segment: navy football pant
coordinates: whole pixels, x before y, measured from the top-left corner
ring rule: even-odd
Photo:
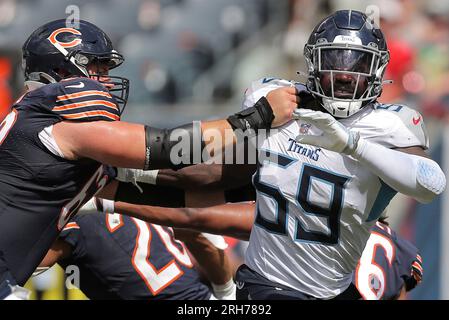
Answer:
[[[236,273],[236,281],[237,291],[236,296],[237,300],[317,300],[319,299],[314,297],[293,289],[270,281],[249,268],[249,267],[243,264],[238,269]],[[334,298],[336,300],[353,300],[360,299],[360,296],[355,286],[351,284],[346,291]]]
[[[28,279],[45,256],[47,252],[59,234],[57,227],[58,216],[51,214],[51,210],[43,210],[40,212],[29,212],[11,207],[6,207],[0,214],[0,279],[7,276],[8,271],[19,286],[23,286]]]

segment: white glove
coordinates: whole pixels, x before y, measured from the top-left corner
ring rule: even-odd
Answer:
[[[293,119],[300,120],[313,125],[322,131],[322,135],[298,135],[295,140],[300,143],[317,146],[329,150],[350,155],[353,153],[356,148],[360,135],[356,132],[351,131],[340,123],[332,116],[330,114],[319,111],[315,111],[307,109],[296,109],[293,114]]]
[[[105,199],[94,197],[91,198],[91,199],[82,206],[78,212],[78,215],[96,213],[99,211],[105,213],[114,213],[114,201],[112,200]]]

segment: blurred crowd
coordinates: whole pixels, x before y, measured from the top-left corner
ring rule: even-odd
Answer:
[[[267,75],[301,81],[298,70],[305,71],[302,50],[312,29],[319,20],[336,10],[351,8],[365,12],[378,22],[387,38],[391,57],[385,78],[394,82],[386,85],[380,101],[388,103],[404,103],[424,114],[430,134],[431,144],[435,145],[440,129],[449,119],[449,1],[429,0],[126,0],[0,0],[0,117],[22,93],[23,79],[21,72],[20,48],[30,32],[46,22],[79,13],[81,19],[92,21],[110,35],[118,51],[125,56],[126,62],[115,71],[131,80],[130,98],[124,118],[129,121],[144,122],[163,127],[177,125],[193,119],[219,117],[239,108],[244,90],[254,80]],[[239,243],[233,243],[236,247],[236,260],[244,249]]]
[[[384,101],[410,103],[428,116],[446,118],[449,100],[449,90],[446,84],[449,79],[449,2],[434,0],[266,0],[101,0],[92,2],[83,0],[0,0],[0,102],[3,109],[9,106],[13,98],[19,96],[23,85],[20,70],[20,47],[30,32],[40,25],[50,20],[79,14],[79,18],[94,22],[110,35],[117,48],[126,57],[126,63],[116,71],[131,79],[131,86],[129,120],[146,121],[162,111],[163,116],[155,118],[162,125],[171,125],[174,117],[163,118],[171,112],[185,111],[185,105],[201,106],[195,115],[204,114],[207,118],[227,113],[226,107],[236,108],[246,86],[253,80],[268,75],[301,80],[295,72],[303,69],[302,49],[312,28],[321,18],[338,9],[349,8],[361,10],[372,16],[380,25],[387,37],[391,56],[386,78],[394,81],[386,86],[382,97]]]

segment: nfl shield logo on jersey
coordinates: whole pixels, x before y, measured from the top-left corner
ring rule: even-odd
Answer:
[[[311,126],[312,125],[304,123],[300,125],[300,132],[301,134],[305,134],[308,133],[309,130]]]

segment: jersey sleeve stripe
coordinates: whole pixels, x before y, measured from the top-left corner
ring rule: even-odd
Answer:
[[[64,232],[64,230],[75,229],[80,229],[79,225],[75,222],[71,222],[67,224],[66,225],[63,229]]]
[[[60,111],[65,111],[84,107],[88,106],[99,105],[109,108],[114,109],[112,110],[118,111],[117,105],[114,103],[110,102],[106,100],[90,100],[88,101],[73,103],[55,107],[54,106],[53,111],[57,112]]]
[[[120,117],[117,115],[104,110],[96,110],[94,111],[89,111],[76,113],[68,114],[61,114],[61,115],[64,119],[75,120],[94,117],[104,117],[115,121],[120,120]]]
[[[64,101],[68,100],[73,99],[90,96],[95,96],[95,95],[107,97],[112,99],[111,95],[108,93],[103,91],[93,90],[90,90],[86,91],[80,92],[69,94],[68,94],[57,96],[57,101]]]
[[[423,269],[421,265],[417,262],[415,262],[417,261],[413,262],[412,267],[416,269],[422,273],[423,273]]]

